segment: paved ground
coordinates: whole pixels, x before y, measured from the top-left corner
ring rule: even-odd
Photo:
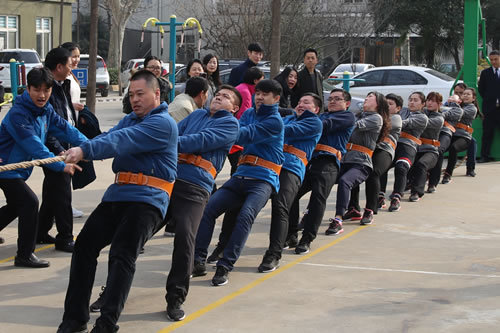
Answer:
[[[372,226],[362,227],[355,223],[346,223],[343,235],[330,237],[323,234],[335,205],[335,191],[330,195],[326,215],[320,230],[321,234],[313,243],[311,253],[300,257],[286,250],[280,269],[270,274],[259,274],[256,269],[267,246],[270,215],[270,204],[259,214],[242,256],[230,276],[229,285],[214,288],[209,284],[213,274],[193,279],[185,308],[189,316],[183,322],[171,323],[165,319],[164,287],[171,259],[173,239],[157,235],[146,245],[146,252],[138,259],[136,276],[125,308],[119,322],[121,332],[244,332],[252,331],[303,332],[497,332],[500,325],[500,257],[497,253],[500,239],[499,213],[500,181],[500,162],[478,165],[476,178],[465,177],[465,167],[458,168],[451,184],[439,186],[435,194],[427,195],[418,203],[403,202],[402,210],[396,213],[380,212]],[[0,332],[54,332],[61,319],[63,302],[68,279],[70,255],[55,251],[52,246],[38,246],[37,255],[51,261],[51,267],[44,269],[24,269],[14,267],[12,260],[16,250],[17,225],[15,222],[0,233],[7,243],[0,246]],[[97,161],[98,180],[83,190],[74,191],[74,206],[86,212],[84,218],[74,220],[76,235],[113,177],[109,161]],[[108,128],[121,118],[118,102],[99,104],[98,115],[104,128]],[[97,297],[100,286],[105,282],[108,248],[100,256],[93,298]],[[37,194],[41,195],[42,172],[37,168],[28,182]],[[218,184],[227,179],[229,170],[225,167]],[[90,325],[98,316],[92,314]],[[0,195],[0,205],[5,203]]]

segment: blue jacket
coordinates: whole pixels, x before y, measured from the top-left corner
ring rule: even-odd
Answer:
[[[205,159],[211,161],[218,173],[222,169],[227,155],[231,147],[237,139],[239,127],[238,121],[230,112],[223,110],[216,112],[212,117],[209,111],[202,109],[198,109],[182,120],[178,125],[179,134],[178,141],[178,149],[179,153],[186,153],[200,155]],[[179,163],[177,167],[177,178],[202,187],[211,193],[213,188],[214,180],[210,174],[202,168],[189,164]]]
[[[308,160],[312,157],[312,153],[322,134],[322,123],[317,115],[309,111],[305,111],[301,116],[294,115],[288,116],[283,120],[284,124],[284,143],[292,146],[305,152]],[[294,173],[303,181],[306,169],[304,164],[298,157],[293,154],[285,152],[284,155],[285,159],[283,164],[283,168]]]
[[[178,131],[176,123],[168,113],[168,106],[164,101],[160,106],[150,111],[146,116],[139,118],[133,112],[124,117],[119,123],[108,132],[102,134],[84,143],[80,146],[83,151],[85,159],[93,160],[110,158],[114,157],[112,168],[113,172],[126,172],[141,173],[163,179],[169,182],[174,182],[176,176]],[[103,202],[142,202],[150,204],[158,208],[164,217],[169,203],[169,197],[165,191],[148,186],[131,184],[112,184],[107,189],[102,199]]]
[[[243,82],[243,78],[247,70],[252,67],[256,66],[257,65],[253,62],[248,58],[247,57],[246,61],[236,67],[235,67],[231,70],[230,75],[228,82],[228,84],[229,84],[235,87]]]
[[[328,112],[321,113],[319,117],[323,124],[323,133],[318,143],[327,145],[340,151],[344,156],[346,152],[346,145],[353,131],[356,119],[354,115],[351,111],[345,110],[344,111]],[[315,151],[312,158],[325,154],[333,156],[332,154],[322,151]],[[340,167],[340,161],[336,160],[339,167]]]
[[[252,155],[260,157],[275,164],[282,165],[284,161],[283,147],[284,139],[284,128],[282,119],[278,111],[278,104],[268,105],[262,104],[257,112],[254,108],[247,109],[240,119],[240,126],[239,137],[235,144],[244,146],[243,155]],[[279,190],[279,175],[268,169],[260,166],[244,165],[239,166],[233,176],[244,176],[263,180],[271,184],[277,193]]]
[[[0,126],[0,165],[53,157],[54,156],[45,145],[47,136],[50,135],[77,146],[88,139],[65,120],[56,114],[52,106],[48,103],[42,108],[37,107],[32,101],[27,90],[23,94],[16,99],[15,103],[3,120]],[[25,168],[0,173],[0,178],[21,178],[25,180],[29,178],[33,168]],[[49,168],[58,172],[62,172],[65,166],[65,162],[58,162],[45,165]]]

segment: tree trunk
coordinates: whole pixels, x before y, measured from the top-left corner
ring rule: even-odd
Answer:
[[[86,104],[91,111],[91,112],[95,113],[96,93],[96,64],[97,54],[98,18],[98,0],[91,0],[90,22],[90,33],[89,40],[90,38],[89,53],[88,80],[86,99]]]
[[[270,77],[273,78],[279,73],[280,65],[280,31],[281,9],[281,0],[272,0],[272,24],[271,47],[271,70]]]
[[[455,43],[453,49],[452,54],[456,65],[457,71],[459,71],[461,70],[461,66],[460,61],[459,52],[458,48],[456,44]]]

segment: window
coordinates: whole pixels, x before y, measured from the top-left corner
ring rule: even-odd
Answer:
[[[419,74],[412,71],[406,70],[388,70],[387,85],[423,85],[427,84],[427,80]]]
[[[36,18],[36,48],[39,54],[44,58],[45,56],[52,47],[52,33],[51,18]]]
[[[13,48],[18,48],[18,16],[10,16],[0,15],[0,50],[4,49]]]
[[[377,86],[381,86],[383,81],[384,71],[380,70],[376,70],[374,71],[373,71],[361,74],[356,78],[359,79],[363,79],[366,81],[354,81],[353,87]]]

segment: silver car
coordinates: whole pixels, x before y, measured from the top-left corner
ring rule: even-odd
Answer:
[[[109,93],[110,76],[109,75],[106,64],[103,58],[98,54],[96,64],[96,91],[100,92],[102,97],[107,97]],[[81,54],[79,63],[78,68],[82,68],[88,69],[89,59],[89,54]],[[86,87],[81,87],[82,92],[86,92]]]

